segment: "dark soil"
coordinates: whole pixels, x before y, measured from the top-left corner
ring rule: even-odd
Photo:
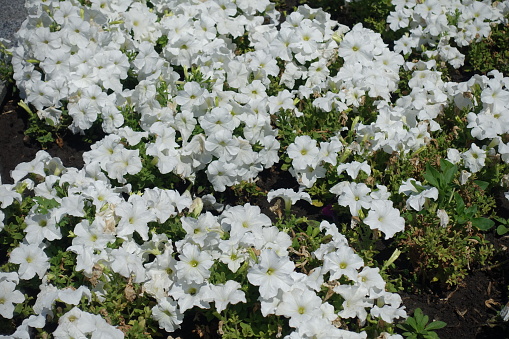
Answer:
[[[404,304],[410,313],[417,308],[421,308],[424,314],[428,315],[430,319],[443,321],[447,323],[447,327],[436,331],[441,339],[453,338],[500,339],[509,337],[509,324],[503,322],[497,315],[500,310],[507,301],[507,289],[509,282],[509,272],[506,267],[508,254],[498,256],[504,259],[504,263],[498,267],[496,263],[490,268],[479,269],[471,272],[459,287],[451,290],[445,288],[418,294],[400,293]],[[507,238],[502,241],[508,243]]]
[[[509,272],[507,268],[509,264],[509,237],[492,236],[492,240],[499,253],[490,267],[476,268],[470,273],[461,286],[451,290],[444,287],[435,287],[421,288],[419,292],[410,293],[406,292],[401,293],[404,305],[410,315],[418,307],[432,319],[447,322],[447,327],[437,331],[441,339],[471,339],[496,339],[509,338],[509,324],[501,321],[497,314],[508,300]],[[12,183],[9,173],[21,162],[31,161],[42,147],[24,135],[27,124],[27,113],[17,105],[19,98],[11,94],[0,106],[0,168],[2,183]],[[77,136],[68,133],[59,146],[55,143],[48,145],[46,151],[54,157],[59,157],[66,167],[83,167],[82,154],[91,147]],[[175,335],[185,338],[221,338],[217,333],[218,324],[208,324],[199,313],[186,317],[181,330],[177,331]],[[275,167],[261,173],[258,184],[261,191],[280,188],[295,188],[296,182],[289,174]],[[320,213],[320,209],[304,203],[294,206],[292,213],[306,216],[310,219],[316,219]],[[269,208],[266,198],[256,197],[246,197],[242,203],[249,202],[260,206],[264,212],[274,220],[276,216]],[[234,193],[230,193],[230,199],[240,199]]]
[[[12,183],[13,181],[10,175],[10,171],[14,169],[19,163],[32,161],[38,151],[42,149],[39,143],[31,139],[23,133],[27,129],[28,113],[18,106],[19,98],[16,94],[9,93],[0,107],[0,171],[2,183]],[[54,157],[59,157],[66,167],[75,167],[79,168],[83,166],[82,153],[90,149],[90,145],[82,141],[80,137],[74,135],[70,132],[62,140],[60,146],[55,143],[48,144],[45,150]]]

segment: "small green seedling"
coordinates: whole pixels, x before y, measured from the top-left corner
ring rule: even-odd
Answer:
[[[441,321],[433,321],[428,324],[429,318],[427,315],[424,315],[421,309],[417,308],[414,312],[413,317],[408,317],[404,324],[398,324],[397,327],[405,331],[405,332],[401,334],[407,338],[416,339],[439,339],[439,337],[434,330],[440,329],[446,326],[446,323]]]

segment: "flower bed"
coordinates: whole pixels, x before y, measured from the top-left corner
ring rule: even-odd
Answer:
[[[493,228],[503,235],[509,222],[498,213],[494,192],[507,190],[507,164],[509,160],[509,79],[496,70],[456,83],[448,75],[463,64],[464,56],[458,48],[488,37],[491,25],[508,23],[509,2],[440,1],[395,1],[386,22],[401,36],[390,49],[380,34],[359,24],[343,26],[321,10],[302,5],[282,22],[274,4],[264,1],[235,1],[26,1],[30,14],[18,34],[17,47],[7,50],[23,106],[31,117],[30,133],[43,143],[67,129],[92,143],[83,156],[83,168],[65,167],[60,159],[41,149],[32,161],[20,163],[11,173],[13,183],[0,185],[0,221],[5,259],[1,267],[1,315],[8,320],[2,334],[25,338],[34,333],[64,337],[147,337],[176,332],[189,313],[216,320],[221,337],[353,338],[400,337],[396,325],[408,317],[398,292],[408,287],[394,264],[403,253],[412,265],[415,285],[420,280],[454,286],[462,282],[473,266],[490,264],[495,249],[485,236]],[[282,189],[263,189],[257,184],[261,174],[277,167],[292,174]],[[312,219],[292,214],[295,203],[323,208],[323,214]],[[382,260],[376,247],[383,240],[391,252]],[[271,203],[266,213],[249,199]]]

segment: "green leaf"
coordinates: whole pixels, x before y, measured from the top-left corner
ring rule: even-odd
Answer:
[[[472,225],[479,229],[483,231],[486,231],[493,227],[495,224],[496,223],[492,220],[487,218],[481,218],[483,217],[479,218],[474,218],[472,221]]]
[[[12,238],[16,240],[20,240],[24,238],[24,234],[22,233],[14,233],[10,235],[13,237]]]
[[[461,225],[465,224],[467,222],[467,218],[466,218],[463,216],[458,216],[456,220],[457,223]]]
[[[451,168],[455,166],[455,165],[450,162],[449,161],[442,158],[440,160],[440,168],[442,172],[445,172]]]
[[[414,323],[414,328],[417,332],[421,332],[424,331],[426,325],[429,319],[429,317],[423,314],[422,310],[418,307],[414,312],[414,313],[413,317],[408,318],[407,321],[409,324],[412,319]]]
[[[417,320],[419,328],[418,327],[419,331],[420,331],[425,329],[427,322],[428,324],[429,318],[427,315],[423,315],[422,318],[418,319]]]
[[[242,328],[242,334],[247,337],[248,336],[252,337],[252,336],[256,335],[255,334],[252,329],[250,324],[242,323],[241,321],[240,325]]]
[[[406,324],[397,324],[396,327],[403,330],[408,331],[408,325]]]
[[[447,324],[445,322],[441,321],[433,321],[433,322],[427,325],[425,329],[428,331],[430,331],[440,329],[446,326]]]
[[[497,216],[494,216],[493,219],[500,223],[504,225],[508,225],[508,220]]]
[[[437,188],[439,188],[440,187],[438,179],[440,175],[440,174],[436,169],[432,167],[428,164],[426,164],[426,171],[423,175],[424,178],[432,185]]]
[[[409,326],[414,329],[418,329],[418,325],[416,321],[413,317],[409,317],[406,321]]]
[[[466,216],[472,217],[477,211],[477,206],[475,205],[468,207],[464,212]]]
[[[456,202],[457,212],[461,214],[463,213],[465,205],[463,200],[461,196],[456,192],[455,191],[454,195]]]
[[[474,180],[474,183],[478,185],[482,190],[486,190],[489,185],[489,183],[485,181],[478,180]]]
[[[320,228],[317,227],[313,227],[313,230],[311,235],[314,239],[320,232]]]
[[[502,225],[499,225],[496,230],[496,231],[498,235],[502,235],[506,234],[509,230],[506,226]]]
[[[444,174],[440,173],[439,174],[438,178],[439,184],[439,189],[444,190],[446,190],[447,183],[445,179]]]
[[[417,184],[415,180],[413,180],[409,182],[414,186],[418,193],[420,193],[424,191],[426,189],[422,186]]]
[[[441,164],[442,170],[444,174],[444,178],[445,184],[447,184],[451,183],[454,177],[458,170],[457,166],[447,161],[448,160],[441,159]]]
[[[434,332],[430,332],[425,335],[424,334],[424,338],[429,339],[440,339],[438,335]]]

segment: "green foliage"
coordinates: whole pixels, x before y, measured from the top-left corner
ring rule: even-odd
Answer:
[[[438,225],[438,220],[429,220],[433,218],[420,215],[414,220],[409,220],[409,224],[408,228],[405,232],[405,239],[400,240],[403,249],[407,252],[417,274],[423,279],[425,284],[431,282],[438,282],[445,283],[449,285],[457,285],[465,278],[471,265],[485,265],[494,252],[493,246],[478,233],[470,231],[455,230],[451,227],[442,227]]]
[[[289,333],[289,327],[286,320],[276,316],[270,315],[264,318],[259,309],[260,306],[257,302],[256,309],[249,310],[245,305],[231,305],[219,315],[216,311],[215,314],[220,320],[220,325],[219,332],[222,339],[253,338],[262,338],[267,339],[280,337],[284,333]]]
[[[60,246],[60,247],[53,246],[47,250],[47,254],[52,255],[49,260],[51,265],[47,273],[47,278],[48,282],[59,288],[75,287],[76,288],[84,284],[85,278],[82,272],[75,271],[76,261],[76,254],[60,249],[65,247]]]
[[[389,14],[394,8],[390,0],[360,0],[358,1],[354,1],[348,4],[346,11],[352,21],[355,23],[362,22],[363,26],[381,34],[385,40],[389,39],[394,41],[395,39],[392,31],[387,29],[386,19]],[[384,35],[388,35],[385,38]]]
[[[240,183],[232,186],[229,190],[233,191],[239,204],[244,204],[250,202],[258,197],[263,198],[261,199],[266,199],[267,193],[262,190],[255,182],[249,181],[241,181]]]
[[[458,170],[457,166],[444,159],[440,159],[440,171],[427,164],[426,171],[423,176],[430,184],[438,189],[439,193],[438,204],[438,208],[448,208],[453,200],[455,203],[455,208],[450,210],[454,210],[454,219],[457,225],[464,225],[468,222],[479,230],[486,231],[496,224],[490,219],[480,216],[477,205],[466,206],[464,201],[459,192],[463,192],[463,194],[474,195],[480,192],[484,192],[490,183],[476,179],[473,184],[477,191],[472,191],[454,183],[453,180],[458,175]]]
[[[292,239],[292,247],[289,249],[291,254],[292,259],[300,270],[306,273],[310,271],[318,265],[317,260],[310,254],[319,248],[321,244],[330,241],[330,236],[325,237],[320,233],[319,224],[317,221],[310,220],[305,217],[300,218],[290,213],[286,218],[279,220],[276,224],[277,227],[289,233]]]
[[[495,69],[498,70],[504,74],[509,74],[509,65],[507,61],[509,58],[509,25],[500,24],[497,26],[493,27],[489,36],[479,42],[473,42],[470,46],[466,47],[467,51],[462,51],[466,55],[465,70],[470,72],[485,73]]]
[[[7,46],[1,42],[0,43],[0,81],[5,82],[13,83],[14,81],[12,77],[13,75],[13,67],[11,63],[11,53],[7,50]]]
[[[482,188],[487,188],[488,182],[476,181],[470,185],[459,185],[458,178],[459,174],[457,166],[443,159],[440,159],[440,167],[436,168],[428,164],[423,175],[427,182],[439,190],[437,202],[429,201],[426,208],[419,212],[415,213],[408,211],[404,214],[409,225],[401,242],[404,250],[408,251],[411,262],[418,273],[425,281],[437,281],[451,285],[459,284],[466,276],[472,265],[484,265],[494,253],[494,247],[485,239],[481,232],[489,229],[495,224],[492,220],[483,216],[483,213],[491,212],[494,203]],[[449,215],[450,221],[447,225],[441,225],[436,214],[438,210],[443,210]],[[484,207],[479,207],[473,202],[485,202]],[[425,188],[415,185],[419,191]],[[469,205],[465,205],[465,200],[469,200]]]
[[[0,263],[0,271],[6,270],[8,273],[13,265],[7,263],[8,254],[13,249],[17,247],[24,237],[24,233],[23,231],[26,226],[24,219],[26,215],[35,203],[35,201],[30,197],[26,197],[20,202],[14,201],[14,203],[1,211],[5,213],[4,226],[0,240],[0,255],[3,259]]]
[[[125,105],[119,108],[121,113],[122,114],[124,118],[124,122],[123,126],[125,126],[129,127],[134,131],[142,131],[141,127],[140,126],[140,122],[141,114],[137,112],[136,111],[134,105],[126,104]],[[159,101],[159,97],[157,97],[158,99]]]
[[[298,0],[293,2],[289,1],[277,0],[276,2],[276,9],[288,15],[298,6],[303,5],[307,5],[313,8],[321,8],[326,12],[330,14],[332,19],[350,27],[357,23],[361,23],[366,27],[383,34],[391,34],[392,32],[386,29],[386,19],[389,14],[394,8],[390,0],[360,0],[347,3],[343,0],[316,0],[312,1],[306,0]]]
[[[438,339],[439,337],[434,331],[442,328],[448,325],[444,322],[440,321],[433,321],[429,324],[429,317],[423,314],[422,310],[418,307],[414,312],[413,316],[406,319],[405,323],[396,325],[398,327],[406,332],[401,333],[407,338],[414,339]]]
[[[156,44],[154,47],[154,48],[158,54],[162,53],[168,42],[168,37],[167,35],[163,35],[157,39]]]
[[[43,149],[46,149],[48,145],[54,142],[59,139],[61,134],[65,133],[65,129],[68,125],[64,127],[62,124],[55,126],[53,122],[49,119],[43,122],[30,108],[24,101],[21,101],[17,104],[21,107],[28,113],[28,126],[23,133],[31,139],[36,141],[40,144]]]
[[[423,176],[430,184],[438,189],[439,193],[439,206],[446,199],[447,195],[454,178],[458,171],[458,167],[446,160],[440,158],[440,171],[436,169],[429,164],[426,164],[426,171]]]
[[[490,219],[482,217],[475,217],[477,210],[477,206],[473,205],[469,207],[466,207],[464,202],[460,195],[455,191],[454,195],[457,205],[456,213],[457,212],[456,218],[456,222],[460,225],[466,224],[469,220],[472,225],[478,229],[483,231],[487,231],[495,225],[494,221]]]
[[[504,235],[509,232],[509,220],[499,217],[495,217],[493,218],[501,224],[497,226],[496,231],[498,235]]]

